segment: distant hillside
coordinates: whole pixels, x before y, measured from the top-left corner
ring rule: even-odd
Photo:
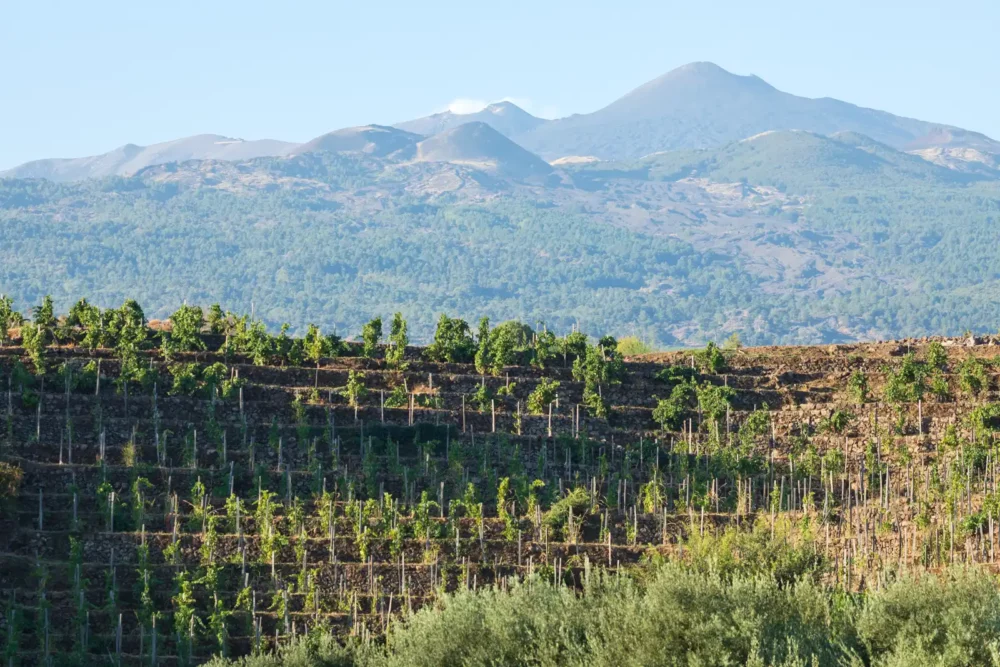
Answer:
[[[982,134],[954,128],[940,127],[934,129],[928,134],[908,144],[906,148],[909,152],[935,164],[959,171],[974,173],[994,173],[1000,170],[1000,143]]]
[[[553,171],[550,165],[505,137],[487,124],[480,122],[474,122],[461,125],[433,136],[417,144],[416,160],[423,162],[449,162],[469,165],[510,177],[543,176]]]
[[[300,154],[322,151],[337,152],[354,152],[363,153],[378,157],[383,157],[400,151],[412,155],[412,150],[421,139],[419,135],[394,128],[376,125],[341,129],[318,137],[295,148],[291,153]]]
[[[659,180],[675,180],[679,178],[708,178],[724,182],[747,182],[774,186],[804,194],[831,188],[868,188],[873,190],[905,180],[922,182],[928,185],[943,185],[968,182],[974,177],[929,162],[917,156],[902,152],[853,132],[838,133],[829,137],[802,131],[764,132],[717,149],[668,152],[644,158],[637,163],[649,170],[650,177]],[[632,163],[623,163],[619,168],[634,168]]]
[[[413,340],[429,340],[438,314],[545,322],[550,328],[634,334],[663,346],[697,344],[738,332],[746,343],[827,342],[994,328],[1000,320],[1000,257],[994,234],[1000,215],[1000,179],[994,171],[964,172],[931,163],[856,133],[768,132],[713,149],[673,151],[628,161],[566,161],[554,169],[482,123],[471,122],[403,148],[414,139],[400,130],[368,127],[326,138],[344,151],[323,150],[241,161],[207,160],[149,166],[135,175],[67,184],[21,179],[0,180],[0,287],[24,308],[40,301],[43,289],[52,289],[62,311],[81,294],[94,295],[106,307],[136,296],[154,317],[169,313],[180,304],[221,301],[246,311],[253,307],[273,328],[288,320],[299,332],[310,322],[354,336],[368,317],[402,310],[410,321]]]
[[[150,165],[206,159],[223,160],[244,160],[262,156],[282,155],[288,153],[297,144],[272,140],[247,141],[209,134],[194,136],[144,147],[130,144],[98,156],[64,159],[47,159],[30,162],[0,173],[0,178],[43,178],[58,182],[74,181],[108,176],[133,174]]]

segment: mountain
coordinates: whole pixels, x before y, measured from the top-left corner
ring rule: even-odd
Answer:
[[[828,98],[813,99],[796,96],[778,90],[758,77],[735,75],[711,63],[699,62],[677,68],[643,85],[598,111],[548,122],[511,136],[520,144],[547,159],[573,155],[592,155],[604,159],[637,158],[651,153],[689,148],[711,148],[768,131],[798,129],[826,135],[847,131],[863,134],[892,147],[916,150],[935,145],[945,136],[947,147],[965,147],[973,134],[946,126],[897,116]],[[991,141],[991,150],[998,146]]]
[[[369,125],[342,129],[320,136],[295,148],[289,153],[300,154],[323,151],[336,152],[356,152],[379,157],[383,157],[398,152],[410,154],[418,142],[423,138],[419,135],[391,127],[376,125]]]
[[[129,175],[151,165],[190,160],[244,160],[262,156],[282,155],[294,148],[296,144],[273,140],[261,140],[247,141],[218,135],[206,134],[145,146],[128,144],[105,154],[90,157],[61,159],[46,159],[29,162],[9,170],[0,172],[0,178],[43,178],[58,182],[74,181],[116,175]]]
[[[483,122],[469,122],[439,133],[416,144],[416,162],[444,162],[469,165],[485,171],[495,172],[505,177],[518,178],[547,175],[553,171],[550,165],[505,137],[499,132]]]
[[[435,135],[463,124],[474,122],[482,122],[509,138],[531,130],[549,121],[535,117],[511,102],[504,101],[491,104],[478,112],[467,114],[459,114],[448,111],[417,119],[396,124],[395,127],[426,136]]]
[[[358,154],[374,158],[383,158],[386,164],[419,163],[446,163],[469,166],[480,172],[511,178],[522,178],[547,175],[553,171],[550,165],[511,141],[487,124],[473,121],[461,124],[427,137],[394,127],[371,125],[338,130],[318,137],[295,148],[288,155],[301,156],[316,153]]]
[[[962,173],[989,174],[1000,171],[1000,143],[981,134],[950,126],[902,117],[829,98],[811,99],[782,92],[756,76],[739,76],[711,63],[699,62],[679,67],[639,87],[596,112],[554,120],[539,119],[510,102],[497,102],[474,114],[444,112],[387,127],[374,125],[338,130],[301,145],[271,140],[241,141],[215,135],[202,135],[146,147],[127,145],[103,155],[85,158],[38,160],[1,173],[0,177],[41,178],[64,182],[111,175],[129,175],[151,165],[190,160],[243,160],[257,157],[321,151],[360,152],[380,157],[399,152],[398,158],[408,157],[422,137],[434,137],[468,124],[482,123],[532,153],[560,167],[603,160],[629,160],[666,151],[715,148],[769,131],[801,130],[825,136],[848,132],[865,135],[882,144],[912,153],[927,161]]]

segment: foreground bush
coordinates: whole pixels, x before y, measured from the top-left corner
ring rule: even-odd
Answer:
[[[332,636],[319,633],[313,633],[279,649],[276,653],[270,654],[244,657],[232,660],[217,658],[207,663],[205,667],[351,667],[355,665],[365,664],[364,655],[373,651],[362,647],[344,647]]]
[[[889,666],[920,665],[958,666],[965,665],[1000,665],[1000,596],[995,578],[976,570],[956,569],[939,577],[927,576],[899,581],[866,597],[857,622],[857,629],[869,654],[880,659],[877,664]]]
[[[861,597],[832,592],[807,579],[783,586],[775,576],[699,572],[678,564],[666,564],[646,579],[609,576],[594,581],[584,595],[535,579],[512,586],[507,592],[495,589],[459,592],[393,626],[384,645],[342,647],[327,637],[306,637],[274,656],[250,658],[232,664],[218,660],[213,666],[288,667],[357,665],[387,667],[519,665],[551,666],[686,665],[778,665],[785,667],[825,665],[898,667],[904,665],[1000,665],[1000,596],[994,578],[978,570],[948,572],[939,577],[904,578]]]

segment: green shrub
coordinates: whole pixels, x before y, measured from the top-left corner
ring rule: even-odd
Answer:
[[[618,340],[617,350],[620,355],[627,357],[648,354],[656,351],[653,347],[636,336],[628,336]]]
[[[560,384],[558,381],[554,381],[547,378],[542,378],[539,383],[529,396],[527,403],[528,410],[533,414],[542,414],[548,411],[549,405],[555,401],[556,397],[556,393]]]
[[[858,633],[869,653],[882,665],[996,665],[997,652],[1000,647],[1000,593],[993,578],[981,571],[956,569],[939,577],[902,578],[877,591],[868,594],[857,622]]]
[[[281,667],[334,666],[385,667],[533,665],[540,667],[566,667],[634,665],[738,665],[800,667],[827,665],[875,667],[997,665],[1000,649],[1000,594],[988,571],[955,569],[937,576],[901,577],[874,591],[849,596],[816,583],[817,563],[808,545],[791,546],[799,537],[786,522],[773,537],[762,523],[751,532],[693,539],[687,546],[687,561],[658,564],[633,577],[592,572],[581,593],[538,574],[503,588],[460,589],[390,625],[385,643],[361,643],[352,639],[345,647],[319,629],[282,647],[274,654],[208,662],[213,667]]]
[[[408,395],[405,387],[402,383],[395,386],[385,398],[384,406],[390,408],[399,408],[408,406]]]
[[[929,344],[925,356],[927,365],[938,370],[946,370],[948,359],[946,350],[940,342],[934,341]]]
[[[709,373],[718,374],[724,372],[727,368],[727,360],[724,353],[720,349],[714,342],[709,342],[703,350],[696,351],[693,356],[697,367],[704,372]]]
[[[373,650],[359,644],[352,644],[346,647],[330,634],[319,631],[312,631],[307,635],[299,637],[281,647],[276,653],[250,656],[233,660],[217,657],[205,663],[206,667],[348,667],[365,664],[378,664],[374,662],[368,663],[364,656],[375,653]]]
[[[848,379],[847,388],[848,393],[854,403],[862,405],[867,401],[869,394],[869,386],[867,377],[863,371],[859,370],[855,370]]]
[[[687,366],[677,365],[672,365],[658,371],[653,378],[670,386],[695,379],[697,373],[695,369]]]
[[[901,403],[914,402],[922,398],[927,389],[927,381],[931,375],[931,368],[926,364],[917,360],[914,353],[910,352],[903,356],[902,362],[896,369],[886,369],[887,381],[884,391],[886,401],[890,403]]]
[[[653,419],[665,430],[671,430],[675,431],[680,429],[689,411],[693,406],[696,399],[695,383],[684,382],[673,387],[670,396],[666,399],[657,399],[657,404],[652,413]]]
[[[844,411],[836,410],[829,416],[820,421],[818,429],[822,432],[829,432],[839,434],[843,434],[848,427],[856,418],[854,414]]]
[[[960,364],[958,369],[959,377],[959,385],[962,391],[972,396],[977,396],[981,393],[989,388],[989,379],[985,365],[980,359],[973,357],[969,357]]]

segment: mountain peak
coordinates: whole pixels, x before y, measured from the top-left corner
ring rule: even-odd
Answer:
[[[426,136],[433,136],[467,123],[480,122],[486,124],[508,138],[521,133],[529,131],[548,121],[532,115],[512,102],[501,101],[489,104],[483,109],[477,112],[466,114],[458,114],[451,112],[445,112],[422,118],[397,124],[397,128]]]
[[[693,74],[701,76],[716,76],[720,75],[731,76],[735,76],[720,66],[710,61],[695,61],[675,68],[666,74],[669,75]]]
[[[491,103],[484,108],[483,111],[496,115],[517,115],[530,116],[530,114],[520,107],[513,103],[508,101],[501,101],[499,102]]]
[[[642,85],[626,95],[623,99],[639,94],[645,94],[668,87],[678,93],[682,92],[678,87],[685,89],[700,89],[700,92],[723,92],[744,89],[759,91],[776,91],[773,87],[755,75],[740,75],[734,74],[711,62],[693,62],[674,69]],[[696,92],[686,90],[684,92]]]
[[[637,118],[659,118],[680,113],[690,113],[696,110],[734,105],[739,109],[741,98],[770,98],[781,93],[758,77],[736,75],[710,62],[695,62],[674,69],[636,88],[597,113],[607,116]]]

